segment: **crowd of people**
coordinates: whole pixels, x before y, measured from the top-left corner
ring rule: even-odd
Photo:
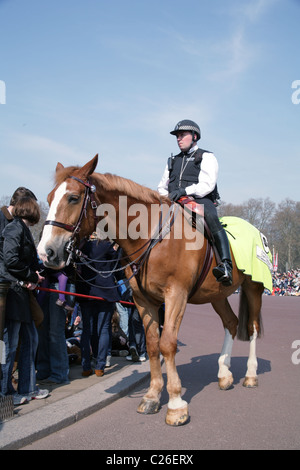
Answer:
[[[282,296],[300,296],[300,268],[295,269],[282,273],[277,272],[273,273],[273,295]]]
[[[116,267],[120,256],[120,248],[107,241],[100,241],[95,234],[83,241],[80,248],[90,263],[77,263],[78,268],[75,273],[72,268],[60,272],[46,268],[40,263],[29,227],[37,224],[40,218],[40,210],[35,195],[27,188],[21,187],[16,190],[11,198],[9,206],[0,209],[0,275],[1,291],[0,314],[0,339],[1,395],[12,395],[14,405],[21,405],[31,400],[46,398],[49,394],[48,386],[52,384],[68,384],[70,363],[79,361],[82,366],[82,377],[88,377],[93,374],[101,378],[110,365],[111,355],[126,356],[126,360],[143,362],[147,359],[144,327],[132,299],[130,287],[124,279],[116,279],[112,272],[112,264]],[[18,370],[16,381],[13,373]],[[76,298],[76,293],[84,295]]]

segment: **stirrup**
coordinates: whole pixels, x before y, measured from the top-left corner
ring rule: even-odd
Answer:
[[[225,286],[231,286],[232,284],[232,279],[231,270],[227,268],[229,268],[229,267],[226,262],[222,262],[222,263],[217,266],[218,267],[213,268],[213,273],[216,278],[217,282],[221,283]]]

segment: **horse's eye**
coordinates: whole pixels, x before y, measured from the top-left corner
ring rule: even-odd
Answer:
[[[68,203],[71,204],[77,204],[79,202],[80,198],[80,196],[78,195],[72,194],[68,196]]]

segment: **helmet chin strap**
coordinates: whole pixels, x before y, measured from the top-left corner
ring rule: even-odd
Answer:
[[[184,151],[184,154],[188,154],[188,153],[197,143],[197,136],[195,132],[196,131],[191,131],[192,133],[192,141],[189,148],[185,153]],[[196,135],[196,140],[195,138]]]

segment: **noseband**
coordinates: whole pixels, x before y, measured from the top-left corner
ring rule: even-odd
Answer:
[[[87,217],[87,208],[88,202],[90,199],[92,209],[94,210],[95,227],[97,222],[96,212],[97,206],[94,195],[96,191],[96,185],[90,184],[88,180],[86,182],[74,176],[68,177],[77,181],[85,186],[85,192],[83,202],[80,213],[79,217],[75,225],[67,224],[53,220],[46,220],[44,225],[50,225],[58,227],[63,229],[72,233],[71,237],[69,241],[67,251],[72,251],[74,241],[77,233],[79,232],[83,216]]]

